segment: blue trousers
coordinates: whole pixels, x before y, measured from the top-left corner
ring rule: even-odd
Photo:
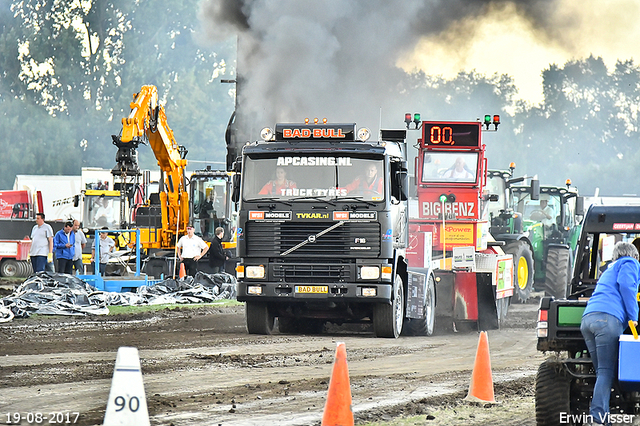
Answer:
[[[590,354],[596,373],[596,381],[591,402],[590,413],[594,422],[603,424],[608,422],[610,397],[613,382],[617,374],[619,339],[624,330],[622,322],[610,314],[599,312],[593,312],[583,316],[581,324],[581,331]]]
[[[42,256],[39,255],[35,256],[30,256],[31,260],[32,266],[34,273],[36,272],[45,271],[45,270],[47,263],[47,257],[46,255]]]

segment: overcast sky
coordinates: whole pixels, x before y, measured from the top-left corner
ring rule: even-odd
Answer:
[[[399,65],[407,70],[418,68],[429,74],[453,77],[461,70],[469,71],[474,69],[489,76],[495,73],[508,74],[513,77],[519,90],[519,97],[534,103],[542,101],[541,72],[552,63],[562,65],[568,60],[585,58],[591,54],[603,58],[608,67],[614,66],[617,59],[633,59],[637,65],[640,51],[640,0],[558,0],[547,2],[548,13],[544,18],[544,22],[531,20],[519,13],[513,3],[490,4],[482,15],[468,16],[453,22],[443,31],[436,34],[424,36],[413,51],[399,60]]]

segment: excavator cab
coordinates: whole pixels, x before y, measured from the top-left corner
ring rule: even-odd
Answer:
[[[231,185],[232,177],[228,172],[212,170],[210,166],[206,169],[195,171],[190,178],[190,210],[192,214],[192,221],[196,234],[209,241],[214,237],[214,232],[217,227],[225,228],[225,241],[232,239],[235,226],[235,217],[232,213],[233,205],[231,199],[232,189]]]

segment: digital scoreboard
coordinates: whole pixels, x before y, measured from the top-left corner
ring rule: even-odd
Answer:
[[[481,123],[442,122],[423,122],[422,131],[423,129],[423,146],[428,147],[480,147],[480,137]]]

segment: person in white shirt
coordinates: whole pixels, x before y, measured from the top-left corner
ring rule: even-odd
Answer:
[[[194,228],[191,226],[187,226],[187,235],[182,236],[179,240],[176,246],[178,250],[178,254],[181,261],[185,266],[186,275],[193,276],[197,273],[197,261],[201,259],[205,255],[209,248],[209,246],[198,236],[194,234]]]
[[[44,213],[36,213],[36,225],[32,228],[31,235],[31,239],[30,258],[34,272],[45,271],[46,266],[48,261],[52,263],[53,253],[53,239],[54,235],[52,227],[48,224],[45,223],[45,217]]]
[[[110,254],[115,248],[115,243],[113,239],[108,237],[108,232],[100,232],[99,237],[99,269],[100,275],[105,276],[106,266],[110,258]],[[95,258],[95,248],[92,248],[91,262],[94,262]],[[106,227],[101,228],[104,230],[109,229]],[[95,272],[95,265],[94,270]]]
[[[443,177],[447,178],[460,179],[473,179],[474,175],[470,173],[466,167],[465,160],[461,157],[457,157],[457,158],[453,166],[444,173]]]

